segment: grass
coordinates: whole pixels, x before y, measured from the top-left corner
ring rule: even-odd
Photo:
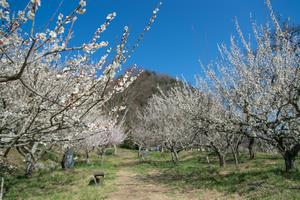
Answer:
[[[149,155],[148,160],[135,166],[136,170],[147,177],[145,179],[169,185],[179,190],[184,191],[199,189],[204,190],[216,190],[230,196],[230,195],[237,194],[243,198],[248,199],[300,199],[300,174],[298,170],[288,173],[283,172],[284,164],[282,158],[276,155],[258,154],[255,160],[249,161],[245,155],[241,155],[241,163],[236,167],[233,163],[232,158],[227,166],[222,169],[218,166],[217,158],[210,155],[211,162],[210,166],[206,163],[206,154],[197,152],[184,152],[180,154],[181,160],[178,164],[174,165],[170,160],[170,156],[167,154],[163,154],[155,152]],[[156,174],[151,173],[152,170],[160,171],[160,173]],[[299,166],[299,161],[296,162]]]
[[[24,171],[18,171],[12,176],[5,176],[5,185],[7,189],[7,193],[5,195],[5,199],[21,199],[44,200],[62,200],[85,199],[97,200],[100,199],[105,199],[107,195],[115,190],[114,184],[113,183],[117,169],[116,163],[119,158],[109,154],[105,159],[105,162],[101,165],[100,159],[93,155],[91,161],[88,165],[85,161],[77,161],[74,170],[66,171],[58,169],[51,171],[45,171],[35,172],[31,178],[27,178],[23,177]],[[99,186],[88,186],[88,182],[91,175],[97,171],[105,171],[105,181],[103,185]]]
[[[145,162],[136,158],[123,156],[130,153],[132,155],[137,152],[125,150],[119,150],[121,155],[113,156],[111,150],[109,150],[102,166],[100,159],[92,155],[91,163],[87,164],[79,159],[76,163],[74,171],[63,171],[59,169],[52,171],[45,171],[35,172],[32,178],[24,178],[22,171],[17,171],[16,174],[5,177],[5,185],[8,190],[5,195],[5,199],[19,199],[46,200],[50,199],[57,200],[86,199],[105,199],[112,192],[117,191],[116,182],[116,173],[123,167],[127,167],[139,175],[147,183],[148,181],[158,185],[163,184],[180,192],[197,191],[200,195],[203,191],[216,191],[225,196],[225,199],[229,199],[236,194],[243,199],[300,199],[300,173],[298,170],[288,173],[283,172],[284,164],[282,159],[279,155],[258,154],[254,160],[249,161],[246,155],[241,155],[241,163],[236,167],[233,163],[232,157],[228,159],[227,166],[221,169],[218,164],[217,158],[213,155],[209,155],[211,163],[207,165],[206,158],[207,154],[199,152],[183,152],[179,154],[180,158],[180,162],[176,165],[171,162],[171,158],[169,153],[150,152]],[[105,180],[105,184],[101,186],[88,186],[88,178],[96,171],[101,171],[106,173]],[[120,163],[129,159],[134,162],[129,162],[124,166]],[[58,160],[57,155],[51,154],[51,158]],[[299,161],[297,161],[296,165],[300,165]],[[47,156],[45,160],[50,159]]]

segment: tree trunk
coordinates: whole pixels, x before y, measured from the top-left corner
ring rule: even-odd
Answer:
[[[219,159],[220,165],[220,167],[224,167],[226,164],[225,156],[224,155],[220,155]]]
[[[105,155],[106,151],[106,148],[102,148],[104,149],[101,149],[101,165],[103,165]]]
[[[73,169],[74,167],[74,155],[73,150],[69,147],[67,147],[64,153],[62,161],[61,160],[62,169]]]
[[[300,144],[297,144],[290,150],[285,151],[283,155],[285,162],[285,171],[288,172],[291,170],[295,169],[295,160],[297,156],[299,151],[300,151]]]
[[[226,164],[225,155],[218,152],[217,153],[219,159],[219,163],[220,167],[224,167]]]
[[[26,163],[25,176],[27,177],[31,177],[34,169],[34,160],[33,160],[31,155],[30,154],[26,154],[25,159]]]
[[[178,162],[178,155],[176,150],[172,150],[171,152],[172,160],[175,164],[176,163]]]
[[[117,155],[117,145],[113,145],[114,149],[114,153],[112,154]]]
[[[217,154],[219,161],[219,163],[220,167],[224,167],[226,164],[226,162],[225,157],[226,153],[221,153],[221,150],[218,148],[212,143],[211,142],[211,147],[213,151]]]
[[[85,151],[86,155],[86,162],[87,164],[90,163],[89,156],[89,151],[87,150]]]
[[[210,164],[210,160],[208,155],[207,154],[206,159],[208,164]]]
[[[253,148],[255,142],[255,138],[253,137],[249,137],[248,152],[249,150],[249,159],[252,160],[255,158],[255,154]]]
[[[241,140],[236,144],[235,149],[235,150],[238,160],[240,157],[240,145],[242,144],[242,140]]]
[[[141,156],[142,146],[138,146],[138,157],[141,157],[142,155]]]
[[[288,172],[293,169],[294,169],[295,165],[294,163],[295,159],[294,157],[293,159],[293,157],[289,155],[285,155],[284,157],[285,163],[285,171]]]
[[[237,153],[235,148],[231,147],[232,153],[235,163],[236,167],[239,163],[238,158],[238,153]]]

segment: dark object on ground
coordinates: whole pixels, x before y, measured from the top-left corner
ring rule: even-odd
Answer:
[[[95,185],[102,184],[104,181],[104,174],[105,176],[104,172],[98,172],[94,173],[90,178],[89,181],[89,185]]]

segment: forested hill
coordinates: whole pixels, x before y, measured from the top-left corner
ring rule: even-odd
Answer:
[[[126,89],[125,93],[126,99],[126,103],[130,110],[134,110],[142,107],[147,103],[147,99],[151,97],[154,94],[158,92],[158,87],[163,91],[165,91],[169,89],[176,84],[177,80],[167,75],[159,74],[155,72],[145,71],[141,73],[141,75]]]
[[[136,120],[136,115],[137,111],[147,104],[147,101],[151,96],[159,91],[158,86],[162,91],[166,91],[176,84],[178,81],[174,78],[167,75],[157,73],[146,70],[144,70],[130,86],[121,94],[119,94],[111,100],[112,106],[117,105],[120,103],[125,104],[128,110],[126,117],[125,123],[126,129],[129,129]]]

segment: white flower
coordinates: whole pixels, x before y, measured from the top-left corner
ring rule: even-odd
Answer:
[[[27,14],[27,17],[31,20],[33,20],[35,16],[35,13],[31,10],[29,10]]]
[[[57,74],[56,77],[58,79],[63,77],[61,74]]]
[[[104,47],[108,46],[108,42],[107,41],[104,41],[100,42],[99,46],[100,44],[100,47]]]
[[[56,38],[57,36],[56,32],[52,31],[51,30],[49,34],[51,38]]]
[[[116,16],[116,12],[112,12],[114,13],[110,13],[106,18],[107,20],[111,20],[115,18]]]
[[[10,40],[5,37],[4,37],[0,39],[0,46],[8,45],[10,41],[8,41]]]
[[[2,16],[3,19],[7,21],[11,20],[10,19],[9,11],[5,11]]]
[[[1,0],[0,3],[0,5],[4,8],[8,8],[9,6],[8,2],[5,0]]]
[[[125,110],[126,108],[126,106],[120,106],[119,111]]]
[[[157,14],[159,10],[159,8],[156,8],[153,12],[153,14]]]
[[[77,16],[74,16],[72,20],[74,22],[78,19]]]
[[[65,67],[63,70],[63,72],[69,71],[71,69],[69,67]]]
[[[83,44],[83,49],[85,52],[90,53],[93,48],[92,44]]]
[[[38,38],[40,40],[45,41],[46,39],[46,34],[44,33],[38,33],[36,34],[36,38]]]
[[[74,93],[76,94],[79,93],[79,89],[78,86],[75,86],[73,92]]]
[[[106,30],[106,25],[102,24],[100,28],[100,29],[102,32]]]
[[[64,27],[62,25],[58,30],[58,34],[63,34],[64,32]]]
[[[60,13],[58,16],[58,20],[62,20],[63,16],[64,15]]]
[[[79,14],[84,14],[86,11],[86,9],[78,9],[76,12]]]
[[[18,18],[23,21],[24,21],[28,20],[26,19],[24,11],[18,11]],[[0,18],[1,18],[1,17],[0,16]]]
[[[41,1],[39,0],[31,0],[31,3],[36,4],[36,5],[41,6]]]
[[[80,4],[79,2],[80,6],[85,7],[86,5],[86,1],[84,0],[80,0]]]
[[[66,48],[66,43],[64,41],[61,45],[61,48],[64,49]]]

